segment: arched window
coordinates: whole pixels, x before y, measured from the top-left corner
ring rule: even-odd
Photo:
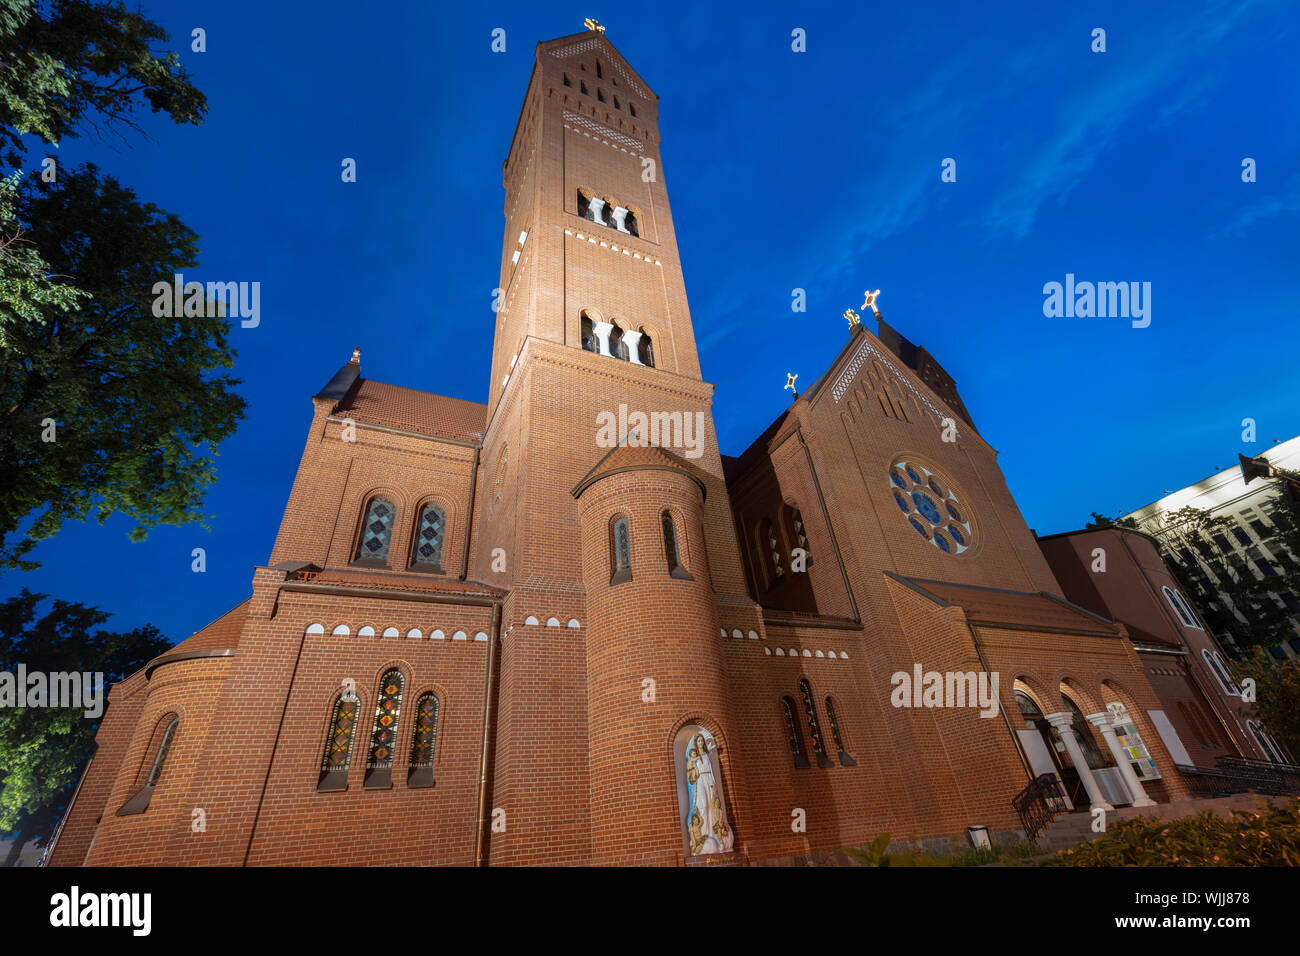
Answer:
[[[610,354],[617,358],[627,361],[629,358],[628,348],[624,339],[624,330],[617,326],[614,326],[609,335],[609,348]]]
[[[165,761],[173,741],[179,722],[178,716],[171,715],[170,720],[166,720],[165,725],[160,720],[159,725],[164,727],[153,754],[153,759],[143,785],[117,812],[117,816],[133,815],[145,812],[151,800],[154,789],[162,774]]]
[[[318,786],[318,791],[346,790],[347,786],[347,777],[358,723],[360,703],[355,694],[342,694],[336,701],[332,712],[329,733],[326,744]]]
[[[594,324],[590,317],[584,312],[581,318],[581,341],[583,350],[594,353],[598,353],[598,344]]]
[[[441,559],[446,528],[446,517],[443,509],[433,504],[426,504],[421,510],[419,523],[416,532],[411,564],[413,570],[437,573],[442,573]]]
[[[384,497],[376,497],[371,499],[366,509],[360,534],[354,563],[362,563],[379,566],[386,566],[388,553],[396,511],[391,502]]]
[[[787,739],[793,761],[796,768],[806,768],[810,767],[806,754],[802,738],[795,715],[795,702],[788,696],[781,699],[782,714],[785,724]]]
[[[1166,586],[1162,586],[1161,590],[1173,610],[1183,626],[1197,629],[1201,629],[1194,615],[1181,594]]]
[[[662,515],[662,527],[666,560],[670,576],[677,579],[686,580],[693,580],[692,576],[687,572],[680,559],[680,554],[674,522],[670,512],[664,511]]]
[[[1281,763],[1289,763],[1280,747],[1270,734],[1264,731],[1261,722],[1257,720],[1248,720],[1247,725],[1256,743],[1267,756],[1270,761]]]
[[[631,579],[632,573],[630,543],[630,532],[628,518],[620,516],[614,521],[611,528],[611,545],[612,567],[611,585],[622,583]]]
[[[624,227],[628,233],[635,237],[639,237],[639,232],[637,220],[633,211],[628,209],[624,217]]]
[[[827,696],[824,701],[832,734],[832,738],[837,750],[838,758],[842,766],[856,766],[856,761],[848,754],[842,737],[840,724],[832,696]]]
[[[784,582],[784,574],[781,547],[774,524],[770,519],[765,518],[760,527],[760,546],[763,550],[768,576],[768,588],[771,589]]]
[[[440,711],[440,701],[436,694],[428,691],[419,697],[416,705],[407,784],[407,788],[422,788],[434,786],[434,762],[436,754],[436,742]]]
[[[399,669],[394,668],[386,672],[381,679],[378,691],[375,715],[364,785],[366,789],[385,789],[391,787],[392,773],[404,685],[404,676]]]
[[[815,701],[809,683],[806,679],[800,679],[799,686],[804,711],[813,745],[813,749],[820,767],[832,767],[833,763],[826,752],[815,708]]]
[[[577,194],[577,209],[579,218],[587,219],[591,219],[590,208],[590,198],[580,189]]]
[[[1089,769],[1101,769],[1108,766],[1109,762],[1104,759],[1092,729],[1092,725],[1086,718],[1079,706],[1068,695],[1062,694],[1064,701],[1072,715],[1072,726],[1077,742]]]
[[[653,344],[650,335],[643,330],[638,345],[638,356],[641,363],[648,367],[655,367]]]
[[[1241,690],[1233,681],[1224,661],[1217,651],[1212,651],[1208,649],[1202,649],[1203,658],[1216,677],[1225,693],[1232,696],[1241,697]]]
[[[811,567],[813,562],[805,527],[800,510],[797,506],[785,505],[784,514],[786,522],[786,531],[794,548],[802,549],[805,553],[804,567]]]

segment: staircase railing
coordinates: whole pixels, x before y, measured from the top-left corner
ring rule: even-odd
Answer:
[[[1272,795],[1300,795],[1300,767],[1234,757],[1222,757],[1214,769],[1182,765],[1175,766],[1194,796],[1215,797],[1250,792]]]
[[[1068,804],[1065,793],[1058,779],[1052,774],[1043,773],[1039,775],[1015,796],[1011,802],[1018,815],[1029,842],[1035,842],[1039,834],[1054,820],[1055,816],[1067,810]]]

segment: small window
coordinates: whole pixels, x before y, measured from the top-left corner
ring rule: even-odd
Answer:
[[[632,117],[636,117],[637,115],[634,104],[633,105],[630,101],[628,105],[629,112]]]
[[[804,568],[811,567],[813,562],[805,526],[802,517],[800,509],[796,506],[785,506],[786,530],[794,547],[803,550],[805,554]]]
[[[563,85],[566,87],[572,87],[571,79],[567,73],[563,73]]]
[[[587,219],[591,219],[590,204],[590,198],[580,190],[577,195],[577,210],[579,218]]]
[[[768,574],[768,588],[771,589],[784,582],[784,575],[782,551],[775,527],[770,519],[764,519],[760,529],[760,544],[765,550],[765,563]]]
[[[347,790],[347,778],[358,721],[360,704],[355,695],[348,698],[342,695],[336,700],[331,716],[329,734],[326,744],[317,791],[328,791]]]
[[[446,526],[445,511],[436,505],[428,504],[423,507],[415,538],[414,552],[411,564],[411,569],[442,574],[441,559]]]
[[[143,786],[115,813],[116,817],[144,813],[148,807],[155,788],[161,777],[166,759],[178,727],[179,718],[173,714],[166,724],[154,753],[153,760]]]
[[[1166,586],[1162,586],[1161,590],[1167,601],[1173,609],[1183,626],[1197,629],[1201,629],[1194,615],[1181,594]]]
[[[643,330],[638,343],[638,356],[641,364],[650,367],[655,367],[654,351],[651,337]]]
[[[811,767],[805,752],[802,737],[795,714],[795,702],[789,697],[782,697],[781,706],[788,744],[795,767],[800,769]]]
[[[388,553],[396,511],[391,502],[382,496],[371,499],[366,510],[360,534],[355,558],[355,562],[378,566],[386,566]]]
[[[599,102],[606,102],[606,98],[604,90],[601,88],[597,88],[597,98]]]
[[[801,679],[798,683],[804,711],[813,747],[819,766],[825,768],[832,767],[833,763],[826,752],[815,708],[815,701],[809,683],[806,679]]]
[[[1231,696],[1240,697],[1242,692],[1234,683],[1226,666],[1218,652],[1207,649],[1202,649],[1202,655],[1207,664],[1215,675],[1225,693]]]
[[[580,92],[584,95],[589,95],[589,91],[587,86],[584,82],[580,81]]]
[[[378,690],[375,715],[364,783],[365,789],[386,789],[391,787],[392,774],[404,685],[404,675],[399,669],[392,669],[385,673],[381,679]]]
[[[1270,561],[1261,557],[1256,557],[1254,563],[1264,576],[1277,576],[1277,572]]]
[[[666,559],[670,577],[683,580],[694,580],[681,563],[675,525],[671,515],[667,510],[662,513],[662,526]]]
[[[621,110],[621,104],[619,98],[615,95],[613,98],[613,102],[615,109]]]
[[[583,350],[594,353],[598,352],[597,342],[594,325],[591,319],[584,313],[581,318],[581,341]]]
[[[625,230],[631,235],[635,237],[639,237],[639,231],[636,216],[629,208],[625,213],[623,222]]]
[[[595,62],[596,70],[596,74],[598,78],[603,78],[603,72],[601,62],[597,59]]]
[[[1260,519],[1252,519],[1249,523],[1252,529],[1258,534],[1261,539],[1267,539],[1270,533],[1270,529]]]
[[[856,766],[856,762],[847,752],[841,733],[841,729],[833,699],[829,696],[824,699],[829,722],[832,732],[832,738],[837,750],[838,758],[842,766]]]
[[[1252,542],[1250,537],[1245,530],[1239,527],[1234,527],[1231,529],[1234,536],[1242,546],[1250,546]]]
[[[1256,742],[1266,755],[1269,760],[1278,763],[1289,763],[1275,739],[1263,729],[1261,722],[1257,720],[1247,720],[1247,726]]]
[[[612,555],[612,568],[611,585],[622,583],[631,579],[632,575],[630,549],[630,535],[628,519],[624,517],[619,517],[613,522],[611,547]]]
[[[629,360],[629,351],[626,343],[624,339],[624,333],[622,329],[616,326],[610,331],[609,344],[609,350],[611,355],[625,361]]]
[[[1213,535],[1213,540],[1218,547],[1220,551],[1226,554],[1233,552],[1233,547],[1224,534],[1221,533]]]
[[[428,692],[421,695],[417,700],[407,783],[407,788],[425,788],[434,786],[434,768],[437,734],[440,712],[440,702],[435,693]]]

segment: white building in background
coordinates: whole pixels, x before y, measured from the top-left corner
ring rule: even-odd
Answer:
[[[1170,523],[1169,514],[1189,506],[1231,519],[1232,525],[1212,539],[1229,562],[1243,564],[1258,578],[1277,577],[1278,587],[1270,592],[1277,602],[1291,610],[1291,619],[1298,632],[1280,649],[1291,656],[1300,656],[1300,596],[1286,588],[1270,560],[1290,569],[1300,558],[1264,541],[1273,530],[1273,497],[1286,491],[1278,480],[1256,478],[1246,485],[1239,467],[1233,465],[1121,517],[1134,518],[1139,529],[1155,536],[1185,561],[1198,561],[1212,580],[1217,580],[1214,574],[1199,561],[1192,550],[1179,543],[1179,527]],[[1300,437],[1296,437],[1267,449],[1252,457],[1263,458],[1276,467],[1300,471]],[[1225,643],[1233,644],[1231,635],[1220,634]],[[1238,620],[1246,620],[1239,612]]]

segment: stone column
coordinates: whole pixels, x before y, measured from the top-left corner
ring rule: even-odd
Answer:
[[[628,331],[624,333],[623,340],[628,350],[630,363],[642,365],[639,356],[639,340],[642,334],[640,331]]]
[[[609,337],[614,327],[612,323],[602,322],[594,323],[594,331],[597,338],[598,349],[598,353],[605,356],[613,356],[609,349]]]
[[[600,224],[604,225],[603,216],[603,208],[605,204],[604,199],[594,198],[590,200],[588,210],[591,221]]]
[[[1108,711],[1087,715],[1087,719],[1100,730],[1107,745],[1111,752],[1133,798],[1131,805],[1135,807],[1155,806],[1156,802],[1147,796],[1132,766],[1129,756],[1119,743],[1114,731],[1114,716]]]
[[[626,234],[630,234],[625,225],[625,217],[628,211],[625,207],[615,206],[613,212],[613,218],[614,224],[617,230]]]
[[[1087,765],[1073,728],[1073,715],[1069,711],[1045,715],[1045,719],[1059,731],[1074,766],[1088,795],[1092,809],[1101,809],[1108,812],[1115,810],[1104,798],[1096,781]]]

